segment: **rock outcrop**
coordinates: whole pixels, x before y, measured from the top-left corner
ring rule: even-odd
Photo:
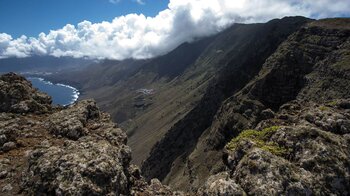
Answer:
[[[130,164],[131,156],[131,149],[126,145],[127,141],[126,133],[119,128],[110,119],[109,115],[100,111],[93,100],[87,100],[81,101],[67,107],[51,106],[51,97],[34,89],[26,79],[12,73],[0,76],[1,94],[2,103],[1,107],[2,111],[0,115],[0,195],[125,195],[152,195],[163,194],[170,195],[174,193],[168,188],[155,179],[148,184],[141,175],[138,168]],[[17,105],[26,105],[25,110],[19,109]]]
[[[32,112],[39,113],[43,113],[50,109],[52,101],[50,97],[43,93],[32,87],[31,83],[21,76],[17,75],[13,73],[9,73],[4,75],[0,77],[0,112],[25,113]]]
[[[229,169],[216,177],[214,182],[211,177],[200,191],[210,195],[210,190],[205,187],[212,186],[222,194],[226,194],[230,195],[232,191],[232,187],[236,187],[237,190],[242,190],[249,195],[346,195],[350,194],[350,158],[350,134],[349,130],[350,116],[349,110],[341,106],[345,103],[350,103],[350,99],[346,100],[335,100],[329,104],[325,105],[320,105],[313,103],[298,102],[294,101],[283,105],[277,114],[278,118],[273,118],[261,121],[254,130],[246,130],[242,132],[230,142],[226,146],[226,153],[223,159]]]

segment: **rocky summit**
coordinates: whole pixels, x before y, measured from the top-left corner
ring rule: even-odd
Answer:
[[[130,148],[126,145],[127,137],[124,131],[111,121],[109,115],[100,111],[93,100],[86,100],[78,102],[68,107],[52,106],[50,97],[34,88],[24,77],[11,73],[0,77],[1,92],[0,137],[0,195],[145,195],[172,194],[169,188],[162,185],[156,178],[148,184],[142,177],[138,168],[130,164],[131,156]]]

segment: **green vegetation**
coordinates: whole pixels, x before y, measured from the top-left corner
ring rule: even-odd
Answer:
[[[277,126],[271,126],[273,127],[266,128],[261,131],[255,130],[245,130],[242,132],[236,137],[231,140],[225,147],[229,150],[235,150],[238,146],[240,142],[244,140],[248,140],[252,141],[255,145],[255,146],[278,156],[282,156],[286,154],[289,150],[283,147],[281,147],[277,144],[278,143],[266,141],[281,127]]]
[[[329,107],[325,106],[321,106],[318,108],[322,111],[330,110],[329,109]]]
[[[327,105],[332,106],[336,106],[337,105],[337,101],[332,101],[328,103],[327,104]]]
[[[347,50],[341,50],[339,53],[340,58],[339,59],[339,60],[332,65],[333,68],[341,70],[349,70],[350,68],[350,52]]]

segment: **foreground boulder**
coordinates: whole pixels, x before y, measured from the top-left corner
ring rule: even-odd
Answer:
[[[128,169],[131,155],[131,151],[126,144],[126,134],[111,122],[108,115],[104,114],[100,115],[95,103],[90,100],[77,103],[65,110],[60,111],[49,116],[48,120],[51,125],[48,131],[54,135],[60,137],[60,145],[55,145],[49,140],[42,142],[40,146],[30,153],[28,171],[25,172],[23,186],[26,192],[35,195],[41,193],[80,195],[87,195],[128,194],[130,185]],[[85,130],[84,134],[77,132]]]

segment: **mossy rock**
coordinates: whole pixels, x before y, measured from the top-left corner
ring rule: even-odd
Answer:
[[[327,105],[332,106],[336,106],[338,103],[335,99],[334,101],[328,102]]]
[[[326,111],[330,109],[329,107],[325,106],[321,106],[318,108],[322,111]]]
[[[236,150],[238,146],[241,141],[248,140],[253,142],[255,147],[261,148],[263,150],[270,152],[275,155],[280,156],[286,155],[289,151],[287,148],[279,146],[277,143],[268,141],[268,140],[275,132],[281,128],[280,126],[271,126],[273,127],[266,128],[260,131],[258,130],[251,130],[253,129],[243,131],[236,137],[231,140],[225,147],[227,150],[232,151]]]

